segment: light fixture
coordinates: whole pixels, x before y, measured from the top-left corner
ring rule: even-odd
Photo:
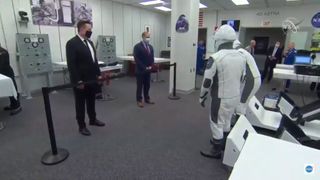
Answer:
[[[160,7],[155,7],[155,9],[156,9],[167,12],[171,11],[171,9],[164,6],[158,6]]]
[[[199,7],[200,9],[203,8],[207,8],[207,6],[201,3],[199,3]]]
[[[296,2],[301,0],[285,0],[288,2]]]
[[[248,0],[232,0],[233,3],[238,6],[239,5],[248,5],[249,4]]]
[[[151,0],[153,1],[148,1],[142,2],[139,4],[147,6],[150,5],[161,4],[165,2],[161,0]]]

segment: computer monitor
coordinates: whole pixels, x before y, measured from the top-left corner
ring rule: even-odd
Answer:
[[[295,60],[295,64],[299,64],[306,65],[311,64],[311,57],[309,56],[302,56],[296,55]]]
[[[233,28],[237,33],[239,30],[240,24],[240,20],[222,20],[221,25],[227,24],[231,26],[232,28],[233,26]]]

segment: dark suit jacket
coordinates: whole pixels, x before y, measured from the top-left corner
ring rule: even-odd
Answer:
[[[8,51],[1,47],[0,48],[0,73],[6,76],[13,78],[14,76],[14,72],[10,65],[9,56],[9,55]]]
[[[275,63],[281,63],[282,57],[282,55],[283,49],[279,47],[276,52],[275,55],[276,58]],[[273,56],[272,55],[274,48],[274,46],[273,46],[269,48],[267,54],[267,60],[269,60],[269,56]]]
[[[134,58],[136,65],[136,67],[135,72],[138,74],[142,74],[151,71],[147,71],[146,69],[148,66],[152,66],[154,63],[154,52],[153,48],[149,43],[148,46],[150,50],[150,53],[148,53],[148,51],[145,47],[143,43],[144,42],[139,42],[141,43],[136,44],[134,48],[134,53],[133,51]]]
[[[99,74],[101,73],[99,68],[98,63],[96,56],[96,52],[93,44],[89,39],[88,42],[90,43],[94,50],[94,55],[95,59],[93,62],[92,56],[89,49],[81,39],[77,36],[75,36],[67,42],[66,46],[67,62],[71,83],[76,84],[80,81],[84,81],[82,82],[88,81],[97,80],[97,77],[101,75]]]

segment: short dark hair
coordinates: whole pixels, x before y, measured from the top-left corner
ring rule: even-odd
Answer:
[[[84,24],[88,24],[92,25],[91,21],[87,20],[80,20],[77,24],[78,33],[82,27],[86,25]]]
[[[141,36],[142,36],[143,39],[145,36],[148,32],[146,31],[144,32],[143,32]]]

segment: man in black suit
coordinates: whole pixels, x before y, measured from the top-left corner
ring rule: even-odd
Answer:
[[[281,42],[277,41],[274,46],[273,46],[268,49],[267,56],[265,63],[264,70],[262,76],[262,82],[265,79],[268,72],[269,71],[268,77],[268,81],[269,83],[273,76],[273,70],[275,67],[277,63],[281,63],[282,57],[282,48],[280,48],[280,43]]]
[[[9,97],[10,101],[10,105],[4,108],[5,111],[11,111],[10,115],[14,115],[18,113],[22,110],[21,105],[20,107],[19,95],[16,82],[15,79],[15,75],[13,70],[10,65],[9,56],[9,55],[8,51],[1,47],[1,43],[0,45],[0,74],[2,74],[11,78],[17,92],[17,98],[13,97]]]
[[[149,104],[153,104],[155,103],[150,100],[149,92],[150,86],[150,81],[151,73],[154,62],[154,54],[153,47],[149,44],[150,38],[150,33],[148,32],[143,32],[142,35],[142,41],[135,45],[133,55],[134,53],[134,58],[136,66],[135,70],[136,74],[137,84],[136,98],[138,107],[139,107],[143,108],[144,106],[142,99],[142,91],[143,89],[144,99],[145,103]]]
[[[85,117],[85,103],[87,107],[87,111],[90,122],[89,124],[93,126],[104,126],[104,123],[96,119],[95,104],[95,95],[97,91],[99,86],[97,83],[84,85],[83,83],[87,81],[93,81],[98,79],[102,79],[96,56],[96,52],[93,43],[89,39],[92,33],[92,25],[90,21],[82,21],[82,20],[77,23],[78,34],[67,42],[66,47],[67,60],[68,68],[70,76],[71,83],[79,85],[74,88],[75,103],[76,113],[76,118],[78,122],[79,128],[80,133],[87,136],[91,135],[90,131],[86,128]]]

